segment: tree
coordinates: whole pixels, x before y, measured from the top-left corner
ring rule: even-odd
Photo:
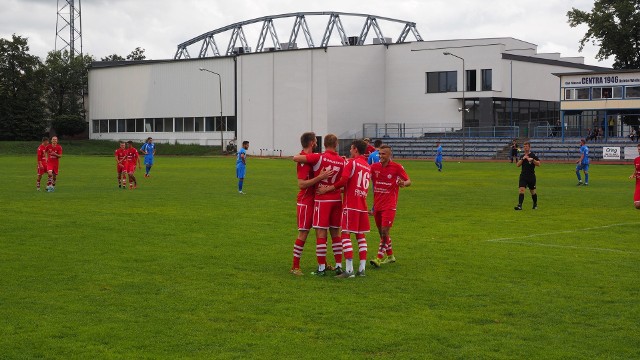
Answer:
[[[46,130],[47,122],[46,110],[42,100],[44,92],[43,82],[45,73],[39,58],[28,54],[29,49],[27,39],[14,34],[11,40],[0,39],[0,139],[7,140],[27,140],[36,139],[42,136]]]
[[[144,56],[145,49],[139,48],[141,47],[137,47],[125,58],[128,60],[134,61],[141,60],[145,60],[146,58],[145,54]]]
[[[640,3],[636,0],[595,0],[592,12],[587,12],[574,8],[567,13],[569,25],[573,27],[583,24],[587,25],[588,29],[580,42],[579,52],[583,49],[585,44],[589,42],[600,47],[596,57],[599,61],[614,56],[613,69],[635,69],[640,68]]]
[[[130,61],[145,60],[146,56],[144,55],[145,49],[139,48],[141,47],[136,47],[130,54],[126,56],[126,59],[120,55],[116,54],[109,55],[103,58],[101,58],[101,61]]]
[[[106,56],[107,57],[101,58],[101,61],[126,61],[124,60],[126,59],[121,56],[114,53],[114,54]]]
[[[93,59],[90,55],[76,56],[72,56],[66,49],[64,52],[58,51],[50,51],[44,64],[48,70],[45,84],[46,88],[46,99],[48,110],[53,118],[60,115],[70,115],[84,117],[85,111],[83,105],[83,98],[85,94],[88,81],[88,69]]]
[[[52,122],[52,127],[55,131],[56,135],[60,137],[68,136],[72,136],[83,133],[87,128],[88,124],[83,117],[75,115],[59,115],[54,118]]]

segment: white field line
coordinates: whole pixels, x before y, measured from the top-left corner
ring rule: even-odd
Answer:
[[[632,254],[638,254],[638,252],[606,248],[586,247],[566,245],[548,244],[535,242],[517,241],[517,239],[523,239],[539,237],[544,237],[554,235],[576,233],[591,230],[596,230],[629,225],[638,225],[640,222],[635,222],[631,223],[623,223],[606,225],[595,227],[576,229],[578,230],[569,230],[547,233],[537,234],[533,234],[525,236],[491,239],[485,241],[490,242],[495,242],[513,244],[530,245],[548,247],[562,248],[610,252]]]

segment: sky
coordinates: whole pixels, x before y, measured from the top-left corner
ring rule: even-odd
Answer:
[[[97,59],[113,54],[125,56],[137,47],[143,48],[148,59],[172,59],[176,53],[177,45],[204,33],[238,22],[266,16],[286,13],[328,11],[367,14],[414,22],[424,41],[432,40],[512,37],[538,45],[538,53],[558,53],[566,57],[584,56],[586,64],[611,67],[612,58],[600,62],[594,58],[599,47],[589,44],[579,53],[579,42],[588,29],[585,25],[573,29],[568,25],[566,13],[573,8],[589,11],[593,8],[593,0],[366,0],[120,0],[75,0],[76,6],[81,2],[83,52]],[[67,4],[61,0],[0,0],[0,38],[10,39],[13,34],[28,38],[30,53],[45,58],[48,52],[55,49],[58,3]],[[321,41],[328,17],[307,17],[313,41],[317,46]],[[342,21],[348,36],[359,35],[365,18],[343,16]],[[280,42],[287,42],[293,23],[293,18],[274,21]],[[379,21],[384,36],[396,39],[400,33],[401,25]],[[249,45],[255,49],[261,24],[253,24],[244,28]],[[215,39],[221,52],[226,50],[229,35],[221,35]],[[197,57],[199,46],[188,49],[192,57]],[[335,44],[340,39],[334,30],[331,43]],[[297,44],[305,45],[304,37],[300,33]],[[366,42],[371,44],[372,29]],[[273,46],[269,37],[265,47]],[[407,40],[415,40],[410,33]]]

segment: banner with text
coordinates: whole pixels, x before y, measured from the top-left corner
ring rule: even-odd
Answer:
[[[603,147],[603,160],[620,160],[621,156],[620,151],[620,147],[605,147],[607,146]]]
[[[609,86],[621,85],[628,86],[636,86],[640,85],[640,73],[634,72],[630,73],[610,74],[579,75],[567,75],[561,77],[561,87],[576,87]]]

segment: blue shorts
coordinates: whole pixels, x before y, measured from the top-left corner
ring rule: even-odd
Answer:
[[[586,172],[588,172],[589,168],[589,164],[578,164],[576,167],[576,171],[580,171],[582,170]]]
[[[145,156],[144,160],[144,164],[147,165],[153,165],[154,159],[154,157],[152,156]]]
[[[246,166],[237,166],[236,170],[236,174],[237,178],[242,179],[245,177],[246,173]]]

